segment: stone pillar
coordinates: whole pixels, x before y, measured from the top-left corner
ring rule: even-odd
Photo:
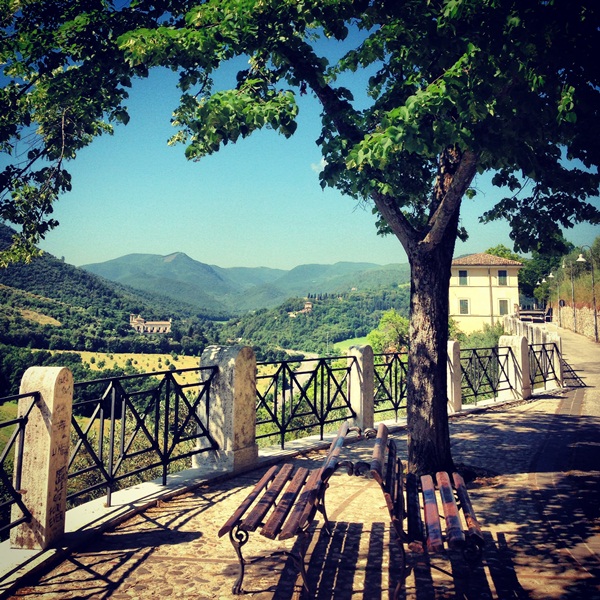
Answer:
[[[40,392],[40,400],[30,413],[25,433],[21,475],[21,487],[25,504],[32,515],[31,521],[11,529],[11,547],[25,549],[45,549],[64,535],[67,486],[67,474],[70,446],[70,432],[73,394],[73,378],[69,369],[61,367],[30,367],[25,373],[21,381],[20,394]],[[31,397],[19,400],[19,417],[24,414],[31,402]],[[13,521],[23,516],[17,506],[13,506]]]
[[[501,336],[499,340],[498,346],[511,348],[514,356],[514,360],[509,359],[507,366],[508,377],[514,389],[499,392],[498,400],[528,399],[532,393],[530,377],[529,347],[527,338],[523,336]]]
[[[211,435],[220,447],[215,453],[217,467],[236,472],[253,466],[258,460],[258,446],[256,442],[256,358],[252,348],[245,346],[222,347],[218,346],[208,346],[202,354],[200,361],[201,367],[218,366],[218,372],[211,382],[208,427]]]
[[[348,351],[348,363],[351,368],[349,384],[349,397],[350,403],[356,415],[355,424],[363,430],[374,427],[374,359],[372,347],[369,345],[351,346]]]
[[[462,372],[460,360],[460,346],[459,342],[450,340],[448,344],[447,385],[448,409],[449,414],[455,413],[460,411],[462,407]]]

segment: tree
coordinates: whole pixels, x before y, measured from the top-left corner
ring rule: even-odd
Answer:
[[[133,77],[148,74],[142,65],[132,66],[126,62],[116,43],[118,36],[136,27],[154,24],[169,9],[169,1],[137,1],[119,11],[103,0],[34,0],[30,2],[2,2],[0,6],[0,62],[2,69],[0,96],[0,195],[0,219],[19,227],[10,246],[0,251],[0,266],[19,259],[28,259],[39,253],[35,245],[47,232],[59,223],[51,217],[53,201],[71,188],[71,177],[64,166],[97,136],[112,133],[114,123],[126,123],[129,118],[124,102]]]
[[[390,309],[383,314],[377,328],[369,333],[367,337],[373,349],[377,353],[383,353],[392,351],[396,352],[400,352],[402,348],[407,346],[409,339],[409,328],[410,324],[409,320],[402,316],[394,309]]]
[[[209,0],[195,5],[188,0],[174,1],[159,5],[146,21],[165,11],[154,23],[122,35],[118,40],[134,71],[162,65],[180,70],[182,101],[173,121],[180,129],[171,142],[186,143],[186,156],[195,161],[266,126],[288,136],[294,134],[298,109],[295,96],[311,93],[322,106],[322,130],[319,141],[326,164],[321,176],[322,185],[334,186],[356,199],[373,203],[380,232],[395,234],[407,253],[411,269],[411,315],[408,396],[409,461],[411,470],[425,472],[452,468],[446,404],[446,357],[450,268],[456,239],[467,234],[459,225],[462,198],[476,195],[471,184],[478,173],[494,171],[493,183],[506,189],[508,195],[482,216],[484,221],[507,218],[517,252],[551,245],[559,231],[579,221],[599,222],[600,213],[587,199],[598,194],[600,78],[595,52],[599,44],[599,8],[593,0],[430,0],[323,0],[317,3],[294,0]],[[210,78],[223,62],[239,56],[249,57],[248,68],[240,72],[232,89],[215,89]],[[367,96],[347,87],[363,80],[357,73],[368,75]]]

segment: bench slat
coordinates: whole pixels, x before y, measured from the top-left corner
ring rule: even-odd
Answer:
[[[465,519],[467,526],[467,531],[469,536],[474,536],[478,538],[483,542],[484,540],[480,525],[477,519],[468,494],[464,480],[459,473],[453,473],[453,478],[455,487],[458,497]]]
[[[293,465],[288,463],[283,465],[279,470],[274,479],[271,485],[266,491],[247,517],[241,524],[241,528],[247,531],[255,531],[258,526],[263,522],[264,517],[273,504],[274,504],[286,483],[289,479],[293,470]]]
[[[446,525],[446,538],[449,546],[452,548],[461,546],[465,541],[465,537],[462,526],[451,483],[450,478],[447,472],[437,472],[436,477],[442,502]]]
[[[383,485],[383,471],[385,463],[385,456],[387,445],[388,429],[382,422],[378,428],[377,436],[374,445],[370,469],[372,477],[381,485]]]
[[[295,504],[289,517],[285,523],[278,539],[283,540],[291,538],[301,529],[305,526],[306,522],[310,519],[317,503],[319,490],[322,483],[320,471],[317,469],[311,472],[298,500]]]
[[[291,481],[283,493],[279,502],[274,510],[261,530],[261,535],[274,540],[281,528],[284,521],[304,484],[309,473],[308,469],[304,467],[298,468]]]
[[[248,509],[267,485],[272,480],[279,468],[276,464],[269,469],[238,508],[218,532],[218,536],[220,537],[232,530]]]
[[[341,425],[335,438],[330,447],[327,455],[321,468],[322,477],[326,481],[333,473],[336,470],[340,452],[344,444],[345,438],[349,429],[349,423],[345,420]]]
[[[405,517],[405,509],[403,487],[403,466],[397,455],[397,447],[394,440],[388,441],[388,460],[391,461],[392,468],[390,469],[388,464],[388,470],[390,474],[388,477],[388,484],[394,505],[393,516],[402,523]]]
[[[421,478],[422,493],[423,497],[425,520],[427,531],[427,549],[431,552],[439,552],[443,551],[443,545],[441,527],[435,493],[435,489],[432,477],[429,475],[423,475]]]
[[[419,502],[418,481],[415,473],[408,473],[406,477],[407,513],[407,530],[408,540],[412,549],[423,551],[424,536],[423,535],[423,524]]]

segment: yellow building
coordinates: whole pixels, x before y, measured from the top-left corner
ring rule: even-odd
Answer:
[[[523,263],[484,253],[479,253],[458,258],[452,261],[449,303],[450,315],[457,323],[461,331],[468,333],[483,329],[484,324],[494,325],[506,315],[516,313],[519,305],[518,273]]]

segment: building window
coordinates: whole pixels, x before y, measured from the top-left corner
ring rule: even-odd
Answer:
[[[469,313],[469,300],[467,299],[463,299],[459,300],[459,314],[464,315],[468,315]]]
[[[509,301],[506,299],[503,299],[499,300],[499,313],[501,316],[510,314],[509,313]]]
[[[507,286],[508,284],[508,275],[506,270],[499,270],[498,273],[498,285],[501,286]]]
[[[466,270],[459,270],[459,285],[464,286],[468,285],[468,271]]]

